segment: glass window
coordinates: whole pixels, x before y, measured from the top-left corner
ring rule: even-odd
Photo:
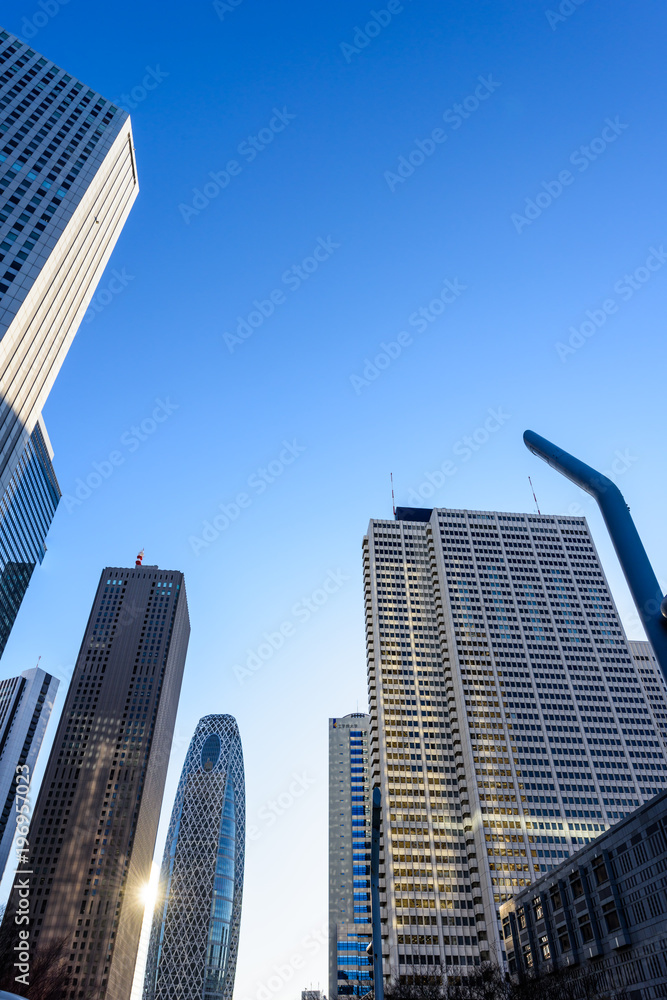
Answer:
[[[603,858],[600,857],[593,860],[593,870],[596,880],[596,884],[599,885],[608,880],[608,875],[605,863]]]
[[[201,766],[206,771],[211,771],[215,766],[220,758],[221,748],[221,744],[219,736],[212,732],[205,740],[201,753]]]
[[[234,805],[235,798],[233,781],[229,777],[225,793],[218,846],[207,951],[205,982],[205,994],[212,993],[223,990],[229,948],[230,928],[233,905],[236,849]],[[220,741],[216,734],[211,734],[207,739],[202,750],[202,766],[210,771],[213,766],[206,768],[206,762],[213,760],[214,752],[216,763],[220,753]],[[210,744],[211,748],[207,753],[207,745],[213,736],[216,742],[215,748]]]
[[[579,924],[583,944],[590,942],[594,936],[589,917],[587,915],[583,918],[581,918]]]
[[[614,902],[610,902],[602,906],[604,916],[608,931],[612,932],[620,927],[620,920]]]

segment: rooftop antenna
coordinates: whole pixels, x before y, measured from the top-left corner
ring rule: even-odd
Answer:
[[[38,658],[37,665],[36,663],[36,668],[39,668],[39,664],[41,660],[41,654]]]
[[[395,518],[396,515],[396,511],[394,491],[393,478],[393,473],[394,472],[390,473],[391,482],[392,504],[393,514]]]
[[[541,516],[541,512],[539,506],[531,478],[532,477],[528,476],[533,496],[538,514],[539,515]]]
[[[140,568],[142,565],[145,549],[142,548],[141,552],[137,555],[136,561],[135,564],[135,568]]]

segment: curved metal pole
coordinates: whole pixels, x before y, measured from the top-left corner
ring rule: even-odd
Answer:
[[[381,793],[379,787],[375,787],[373,790],[372,819],[371,866],[371,898],[374,1000],[384,1000],[383,964],[382,957],[380,894],[379,887],[380,836],[381,830]]]
[[[658,662],[667,681],[667,623],[661,612],[662,594],[655,574],[633,521],[628,507],[618,487],[608,478],[532,431],[528,430],[524,434],[524,441],[529,450],[591,495],[598,503],[638,612]]]

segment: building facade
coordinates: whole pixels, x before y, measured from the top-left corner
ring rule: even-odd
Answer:
[[[663,741],[667,741],[667,681],[659,666],[649,642],[645,641],[628,641],[628,645],[637,673],[640,675],[648,704],[652,707],[658,729],[662,735]]]
[[[200,720],[188,750],[176,796],[165,847],[144,983],[144,1000],[231,1000],[233,994],[242,904],[245,846],[245,784],[242,747],[236,719],[228,715],[211,715]]]
[[[338,996],[364,996],[372,986],[372,965],[366,951],[372,937],[370,887],[371,818],[372,810],[369,760],[370,716],[364,713],[352,713],[341,718],[329,720],[329,997],[333,1000]]]
[[[371,731],[371,782],[380,784],[383,799],[385,975],[406,976],[435,967],[452,972],[505,957],[499,925],[499,905],[570,856],[664,788],[667,782],[667,749],[655,714],[666,706],[659,689],[650,701],[645,677],[637,669],[584,518],[454,510],[399,508],[394,521],[372,521],[363,545]]]
[[[2,808],[0,815],[0,879],[8,862],[16,864],[16,858],[10,859],[10,853],[16,830],[17,811],[16,780],[18,773],[30,782],[44,737],[59,685],[58,680],[40,668],[34,668],[23,672],[18,676],[0,681],[0,804]]]
[[[132,569],[109,567],[102,572],[30,826],[30,944],[36,954],[64,939],[69,985],[66,997],[73,1000],[82,992],[103,1000],[126,1000],[130,994],[143,914],[142,890],[149,878],[190,630],[183,574],[139,564]],[[8,916],[16,909],[17,899],[12,895],[7,908]]]
[[[21,604],[36,565],[41,563],[46,552],[45,540],[56,509],[60,501],[61,493],[52,463],[53,454],[41,417],[36,423],[7,487],[0,499],[0,657],[4,651]]]
[[[35,552],[43,552],[46,532],[60,496],[43,427],[38,427],[42,409],[139,191],[129,115],[11,34],[0,29],[0,354],[0,542],[20,554],[0,564],[0,655],[35,565]],[[41,489],[40,504],[34,512],[21,493]],[[29,524],[19,524],[25,514]]]
[[[542,877],[501,907],[501,919],[510,972],[514,975],[547,973],[559,968],[571,968],[575,975],[591,976],[601,996],[625,990],[629,1000],[656,1000],[667,995],[667,895],[664,872],[667,868],[667,792],[662,792],[588,845],[573,858]]]
[[[6,31],[0,30],[0,135],[0,254],[0,488],[5,489],[35,424],[128,215],[138,190],[129,115]]]

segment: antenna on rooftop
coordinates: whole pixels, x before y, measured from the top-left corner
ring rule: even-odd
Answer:
[[[135,568],[141,567],[142,565],[145,549],[144,551],[143,547],[141,551],[137,556],[135,564]]]
[[[393,478],[393,473],[394,472],[390,473],[391,483],[392,503],[393,515],[396,516],[396,511],[394,491]]]
[[[532,477],[528,476],[532,492],[536,507],[538,515],[542,516],[541,515],[541,512],[539,506],[531,478]]]

